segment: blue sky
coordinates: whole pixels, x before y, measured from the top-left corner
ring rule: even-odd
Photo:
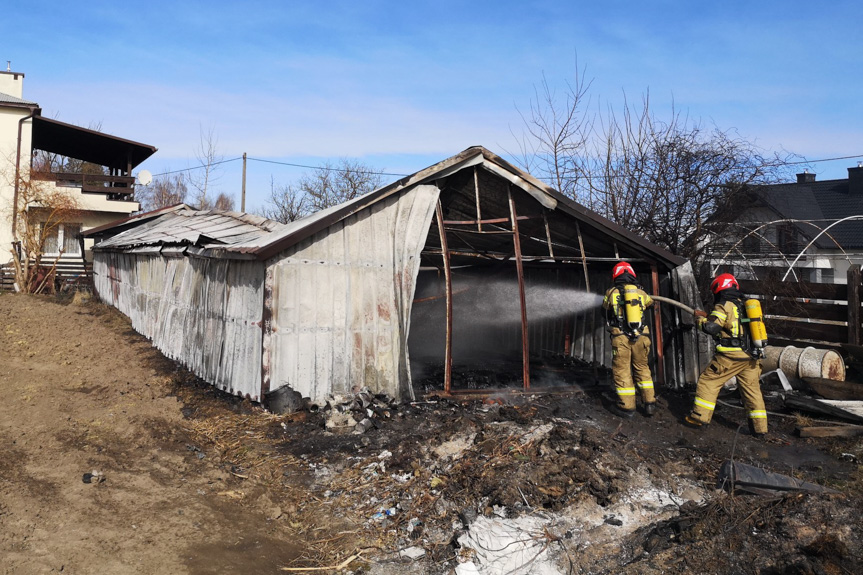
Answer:
[[[811,160],[863,154],[863,75],[855,69],[863,59],[863,37],[856,22],[860,6],[851,2],[770,2],[582,1],[413,2],[365,1],[139,2],[12,2],[5,3],[0,29],[0,59],[25,75],[24,98],[40,103],[44,115],[87,127],[99,123],[104,132],[156,146],[160,151],[140,167],[155,173],[192,167],[201,129],[215,131],[221,156],[231,159],[242,155],[309,166],[348,156],[390,173],[412,173],[478,143],[506,157],[519,149],[513,134],[524,129],[518,110],[525,111],[543,75],[557,87],[574,75],[576,58],[585,72],[593,105],[619,106],[623,95],[636,102],[649,89],[652,109],[659,117],[668,116],[672,105],[689,116],[737,133],[768,151],[787,150]],[[279,185],[292,182],[307,170],[249,161],[247,208],[263,203],[272,179]],[[856,159],[812,164],[819,179],[843,178]],[[225,164],[217,187],[239,197],[240,161]]]

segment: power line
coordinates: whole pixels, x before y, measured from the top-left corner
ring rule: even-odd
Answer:
[[[405,177],[411,174],[390,173],[367,170],[356,170],[327,166],[315,166],[298,164],[292,163],[248,157],[249,160],[273,164],[309,169],[342,172],[353,172],[365,174],[379,175],[401,177]]]
[[[701,177],[708,176],[718,176],[731,171],[747,171],[768,168],[779,168],[785,166],[816,164],[833,161],[863,158],[863,154],[819,159],[811,160],[787,161],[768,161],[761,164],[729,166],[725,168],[710,169],[698,173]],[[640,169],[622,173],[603,173],[597,174],[585,171],[581,177],[588,181],[601,180],[633,179],[636,175],[632,172],[638,172],[639,176],[643,175],[649,178],[656,172],[648,169]]]
[[[164,172],[158,174],[154,174],[153,177],[155,177],[190,171],[227,163],[236,161],[242,159],[242,157],[237,157],[210,163],[206,165],[195,166],[183,169]]]
[[[406,177],[411,174],[392,173],[369,170],[355,170],[336,167],[307,165],[250,157],[246,157],[249,160],[266,163],[315,170],[346,172],[398,177]],[[863,158],[863,154],[810,160],[767,162],[759,166],[737,167],[741,169],[775,167],[812,164],[843,160]],[[214,162],[210,164],[169,171],[152,175],[155,177],[196,170],[241,160],[242,156]],[[627,174],[614,174],[596,175],[588,174],[588,179],[601,179],[631,177]]]
[[[826,162],[831,161],[845,160],[850,159],[863,158],[863,153],[858,155],[854,155],[822,159],[818,160],[804,160],[792,162],[784,162],[779,165],[795,165]]]

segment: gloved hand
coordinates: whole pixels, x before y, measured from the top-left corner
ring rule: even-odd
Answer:
[[[705,318],[709,315],[704,311],[699,309],[695,309],[693,315],[697,318]]]

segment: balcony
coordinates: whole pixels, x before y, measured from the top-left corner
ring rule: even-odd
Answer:
[[[133,201],[135,177],[125,176],[63,172],[34,172],[33,178],[42,181],[53,181],[59,187],[80,188],[82,193],[89,194],[104,194],[108,200],[119,201]]]

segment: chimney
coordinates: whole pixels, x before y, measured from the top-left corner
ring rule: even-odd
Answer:
[[[803,173],[797,174],[797,183],[800,184],[814,183],[816,180],[816,176],[814,173],[810,173],[806,168]]]
[[[0,93],[15,97],[20,99],[23,98],[23,83],[24,73],[11,72],[11,62],[7,61],[7,71],[0,71]]]
[[[858,162],[857,167],[848,168],[848,189],[850,195],[863,195],[863,162]]]

